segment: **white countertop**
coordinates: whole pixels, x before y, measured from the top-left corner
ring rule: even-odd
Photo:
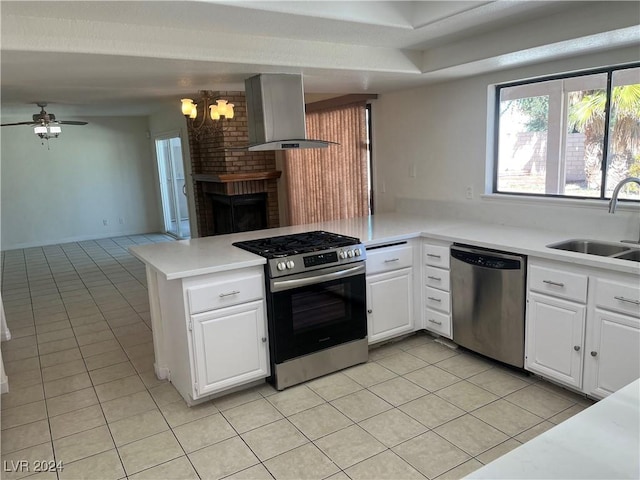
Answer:
[[[465,477],[471,479],[619,479],[623,478],[636,479],[640,478],[640,380],[637,380],[576,415]]]
[[[640,274],[640,264],[636,262],[550,249],[545,245],[573,238],[566,233],[562,233],[459,220],[447,220],[393,213],[388,213],[364,217],[256,231],[131,247],[129,252],[162,274],[169,280],[264,264],[266,259],[232,246],[232,242],[316,230],[324,230],[358,238],[366,245],[423,237],[467,244],[595,267],[605,268],[625,273]]]

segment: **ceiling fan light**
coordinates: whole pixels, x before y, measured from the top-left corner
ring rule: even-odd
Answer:
[[[43,125],[38,125],[34,127],[34,133],[37,135],[42,135],[47,133],[47,127]]]
[[[61,127],[58,125],[49,125],[48,130],[49,128],[49,132],[48,133],[56,135],[56,136],[61,133]]]
[[[182,107],[182,114],[186,116],[190,116],[192,115],[192,111],[194,108],[193,100],[188,98],[184,98],[182,99],[181,100],[182,104],[181,109]]]

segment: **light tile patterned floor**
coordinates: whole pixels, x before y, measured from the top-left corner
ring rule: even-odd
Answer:
[[[387,479],[460,478],[591,405],[589,400],[467,352],[449,349],[423,333],[370,350],[370,362],[279,392],[267,384],[188,408],[171,384],[158,381],[152,372],[153,352],[144,266],[126,252],[129,245],[171,240],[159,234],[90,241],[2,252],[2,295],[13,339],[1,345],[11,391],[1,397],[1,447],[3,466],[19,460],[54,460],[65,465],[57,479],[146,479],[232,478],[243,479]],[[33,472],[3,472],[3,479],[19,479]],[[56,472],[40,476],[55,479]]]

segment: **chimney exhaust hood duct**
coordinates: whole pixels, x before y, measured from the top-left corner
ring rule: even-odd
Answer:
[[[305,125],[305,109],[303,92],[302,75],[296,74],[260,74],[245,80],[245,92],[247,107],[249,145],[248,151],[257,151],[314,148],[325,148],[334,143],[330,141],[307,139]]]

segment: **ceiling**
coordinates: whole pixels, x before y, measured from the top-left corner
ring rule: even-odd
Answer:
[[[67,115],[149,114],[165,102],[175,102],[183,96],[194,96],[200,90],[242,90],[244,79],[256,73],[302,73],[307,94],[383,93],[442,80],[626,46],[640,45],[640,6],[637,2],[469,1],[191,1],[2,1],[0,5],[1,25],[1,96],[3,117],[11,112],[37,110],[33,103],[44,101]]]

